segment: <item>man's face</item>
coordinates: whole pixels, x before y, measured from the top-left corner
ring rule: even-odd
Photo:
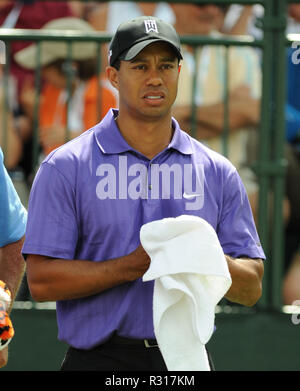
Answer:
[[[121,65],[119,71],[115,71],[113,85],[119,90],[119,104],[120,112],[126,113],[131,116],[148,121],[153,121],[171,113],[171,108],[176,98],[177,93],[179,70],[178,60],[175,53],[169,45],[161,42],[151,44],[144,49],[131,61],[121,61]]]

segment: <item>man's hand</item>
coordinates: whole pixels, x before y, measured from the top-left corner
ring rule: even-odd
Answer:
[[[248,99],[251,97],[251,93],[250,88],[248,85],[241,85],[237,87],[229,93],[229,99],[231,100],[235,100]]]
[[[230,92],[229,97],[229,108],[233,113],[241,115],[241,121],[244,126],[248,126],[249,125],[254,126],[258,124],[260,116],[260,100],[252,97],[250,87],[246,85],[240,85]]]
[[[143,276],[144,274],[148,269],[150,265],[151,260],[149,256],[142,246],[141,244],[130,254],[131,258],[131,267],[127,270],[132,272],[132,277],[131,279],[132,281]]]
[[[262,282],[264,271],[264,265],[262,259],[240,258],[233,258],[227,255],[225,255],[229,270],[232,280],[232,284],[225,296],[226,299],[233,302],[241,304],[245,306],[254,306],[261,296],[262,292]]]

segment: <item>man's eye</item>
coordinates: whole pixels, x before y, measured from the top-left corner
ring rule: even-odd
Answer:
[[[145,70],[146,68],[146,66],[142,64],[138,65],[137,65],[133,68],[136,69],[141,70]]]
[[[164,64],[160,67],[165,70],[170,69],[174,68],[173,67],[173,65],[171,64]]]

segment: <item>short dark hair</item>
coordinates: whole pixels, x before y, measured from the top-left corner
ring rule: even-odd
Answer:
[[[117,71],[119,71],[121,63],[121,61],[118,57],[118,59],[116,59],[112,65]]]

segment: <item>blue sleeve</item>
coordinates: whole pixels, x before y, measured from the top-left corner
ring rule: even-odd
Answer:
[[[24,206],[22,205],[19,197],[7,172],[3,162],[3,154],[0,147],[0,248],[10,243],[16,242],[24,236],[25,232],[27,217],[27,212]]]

